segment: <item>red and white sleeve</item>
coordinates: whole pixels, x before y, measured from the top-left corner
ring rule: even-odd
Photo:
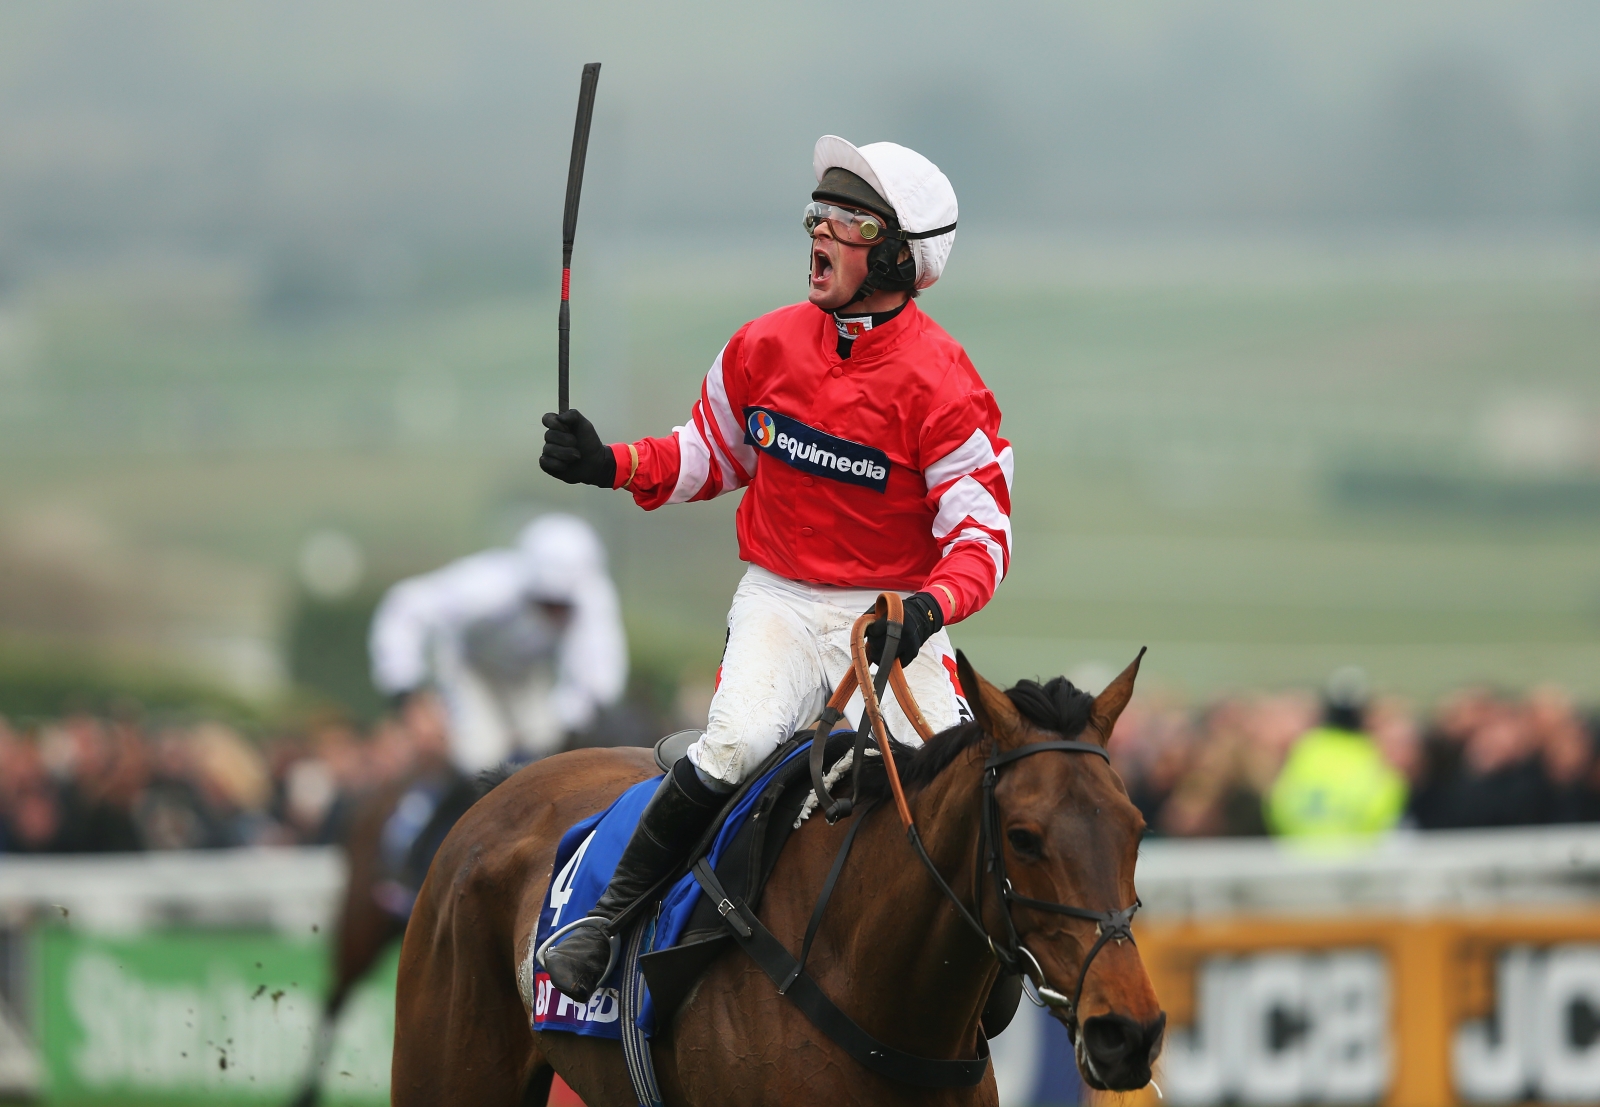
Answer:
[[[925,425],[922,438],[925,477],[928,504],[936,511],[932,531],[942,550],[941,560],[921,589],[934,595],[943,606],[946,624],[971,616],[988,602],[1009,568],[1012,543],[1010,515],[1014,459],[1010,443],[999,435],[1000,411],[990,391],[975,391],[934,411]]]
[[[653,509],[666,504],[706,500],[748,484],[756,468],[757,450],[744,442],[743,424],[738,405],[742,391],[737,362],[737,335],[718,356],[708,371],[688,422],[675,428],[670,436],[643,439],[631,444],[614,444],[612,448],[617,465],[614,487],[628,489],[642,508]]]

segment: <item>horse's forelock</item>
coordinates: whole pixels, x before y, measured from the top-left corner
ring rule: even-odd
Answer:
[[[1021,680],[1005,693],[1022,715],[1035,725],[1070,739],[1078,737],[1089,724],[1095,701],[1092,695],[1079,689],[1064,677],[1055,677],[1043,684],[1030,680]]]

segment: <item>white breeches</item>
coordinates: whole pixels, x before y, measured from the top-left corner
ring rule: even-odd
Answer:
[[[564,743],[564,730],[552,699],[553,679],[546,667],[536,668],[524,681],[512,684],[490,680],[457,657],[446,663],[436,662],[436,682],[448,714],[450,761],[463,773],[471,776],[509,761],[527,761],[559,752]]]
[[[853,622],[877,600],[877,590],[836,588],[790,581],[758,566],[750,566],[736,591],[728,617],[729,636],[705,734],[687,751],[692,763],[704,773],[730,785],[742,782],[767,756],[796,731],[813,723],[850,664],[849,633]],[[968,717],[955,675],[954,654],[945,630],[930,637],[906,672],[907,681],[929,726],[937,733]],[[891,734],[900,742],[919,745],[920,739],[891,693],[885,693],[884,717]],[[845,711],[851,726],[859,721],[864,706],[859,689]]]

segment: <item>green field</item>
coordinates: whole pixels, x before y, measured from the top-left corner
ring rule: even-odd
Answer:
[[[954,635],[991,676],[1012,678],[1122,662],[1148,644],[1148,674],[1180,694],[1315,681],[1342,662],[1366,664],[1380,686],[1424,697],[1463,681],[1557,682],[1600,697],[1600,275],[1581,251],[1415,248],[1009,246],[974,234],[923,306],[962,341],[999,397],[1017,456],[1015,567],[994,603]],[[0,587],[0,628],[15,648],[46,641],[268,689],[296,594],[294,556],[309,530],[332,526],[354,535],[368,555],[370,587],[505,536],[532,510],[563,505],[590,513],[610,539],[638,659],[653,671],[704,682],[715,666],[725,605],[738,574],[729,500],[645,515],[619,497],[558,487],[537,471],[538,418],[552,396],[553,300],[545,287],[464,288],[346,314],[283,314],[237,274],[180,271],[57,282],[13,298],[0,348],[0,548],[13,584]],[[795,257],[766,249],[688,255],[612,241],[575,283],[575,400],[609,436],[661,433],[684,417],[709,359],[740,321],[798,295]],[[70,599],[54,607],[27,599],[41,587]]]

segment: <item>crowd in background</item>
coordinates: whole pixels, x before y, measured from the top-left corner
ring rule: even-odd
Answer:
[[[1400,698],[1378,697],[1365,710],[1364,730],[1407,785],[1402,827],[1441,829],[1600,821],[1600,726],[1558,688],[1546,685],[1521,696],[1472,685],[1450,694],[1425,715]],[[1136,701],[1123,715],[1111,747],[1113,761],[1154,834],[1169,836],[1247,836],[1267,833],[1262,804],[1294,744],[1322,718],[1322,704],[1314,693],[1289,692],[1224,698],[1196,711]]]
[[[116,717],[76,714],[24,728],[0,722],[0,852],[92,852],[337,842],[360,798],[441,750],[442,742],[390,718],[364,730],[332,719],[257,740],[219,722],[151,724],[130,713]],[[1600,821],[1600,729],[1557,687],[1541,687],[1521,696],[1470,686],[1448,696],[1425,715],[1398,698],[1377,698],[1367,710],[1365,730],[1409,787],[1403,824],[1425,829]],[[1112,747],[1114,763],[1155,834],[1170,836],[1237,836],[1266,834],[1262,802],[1296,740],[1320,720],[1320,700],[1308,691],[1223,697],[1197,710],[1152,700],[1136,701],[1121,718]]]
[[[69,853],[331,843],[339,839],[354,806],[362,796],[408,772],[427,751],[427,742],[395,721],[384,721],[365,732],[333,720],[258,742],[219,722],[149,726],[132,717],[108,718],[79,713],[20,732],[0,719],[0,851]]]

